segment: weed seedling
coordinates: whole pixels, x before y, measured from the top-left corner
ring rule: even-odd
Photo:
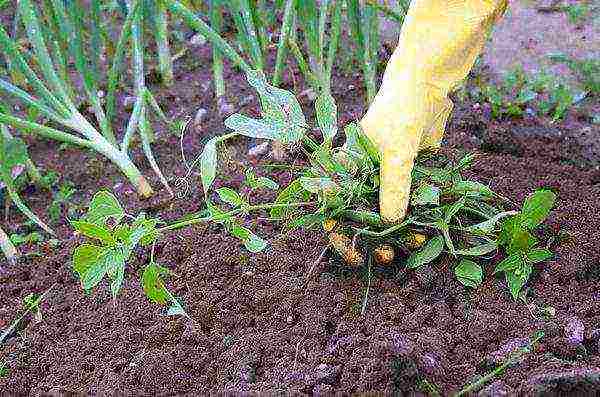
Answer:
[[[106,276],[110,281],[110,289],[114,299],[118,295],[124,279],[126,263],[138,246],[148,246],[154,243],[159,234],[157,226],[159,220],[148,218],[142,213],[135,217],[125,213],[119,202],[111,193],[103,191],[97,193],[90,203],[87,213],[78,220],[71,221],[72,228],[93,241],[93,243],[85,243],[77,247],[73,254],[73,268],[80,279],[83,288],[87,293],[97,286]],[[151,301],[168,306],[167,315],[187,315],[183,309],[180,300],[170,293],[164,285],[164,278],[170,276],[172,272],[154,261],[154,249],[150,261],[144,269],[141,278],[142,286],[145,294]]]
[[[31,320],[31,315],[36,322],[42,321],[42,317],[40,304],[53,287],[53,286],[40,295],[30,294],[25,297],[23,303],[23,312],[5,329],[0,334],[0,345],[12,337],[18,332],[26,327]]]
[[[13,244],[18,247],[19,246],[25,244],[42,242],[44,239],[40,233],[36,232],[33,232],[28,234],[11,234],[10,239]]]
[[[64,207],[69,205],[71,197],[78,191],[74,188],[73,184],[69,182],[64,182],[66,183],[61,184],[57,191],[54,193],[52,202],[48,208],[48,214],[52,222],[57,223],[61,217],[62,211]]]

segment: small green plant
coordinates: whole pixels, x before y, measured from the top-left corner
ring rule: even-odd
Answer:
[[[289,230],[300,227],[309,228],[322,225],[329,234],[330,246],[349,266],[364,267],[381,259],[382,264],[396,263],[411,269],[430,263],[443,256],[457,262],[456,275],[463,284],[473,288],[481,283],[483,272],[482,263],[491,263],[500,247],[506,247],[509,256],[526,255],[525,270],[506,267],[507,277],[518,277],[520,282],[508,281],[514,296],[522,288],[530,274],[529,265],[548,258],[538,250],[537,240],[526,246],[514,244],[524,235],[534,238],[532,232],[541,221],[538,213],[530,209],[531,203],[544,202],[545,207],[551,208],[555,199],[545,191],[536,192],[526,202],[521,213],[505,209],[506,201],[484,184],[464,178],[462,174],[473,162],[475,156],[469,155],[454,163],[443,156],[423,154],[417,159],[413,174],[413,189],[409,214],[402,223],[390,226],[384,223],[377,212],[379,185],[379,153],[373,144],[363,133],[358,123],[351,123],[344,128],[347,143],[339,147],[333,147],[333,138],[338,134],[337,109],[332,97],[329,107],[315,104],[316,124],[311,125],[305,117],[298,101],[292,93],[269,84],[261,71],[256,71],[208,25],[176,0],[166,0],[169,9],[206,37],[216,49],[234,61],[246,74],[248,83],[257,91],[262,108],[260,120],[237,113],[228,117],[224,124],[233,132],[209,139],[199,158],[202,184],[205,196],[206,210],[157,229],[158,220],[148,220],[142,214],[130,225],[121,226],[120,222],[125,216],[116,199],[107,197],[107,193],[93,200],[89,211],[95,212],[96,200],[109,201],[112,212],[90,227],[89,215],[72,225],[91,238],[101,241],[102,245],[79,247],[74,256],[74,264],[86,291],[98,284],[106,274],[111,280],[111,288],[115,296],[123,280],[125,262],[136,245],[144,240],[149,243],[162,233],[205,222],[214,222],[221,225],[251,252],[260,252],[267,248],[268,242],[246,227],[250,214],[258,213],[267,214],[274,221],[280,222]],[[228,139],[241,136],[271,140],[296,147],[305,154],[308,164],[294,168],[295,178],[290,184],[280,189],[277,183],[267,178],[258,178],[253,171],[247,171],[245,184],[252,189],[278,189],[276,200],[265,203],[250,203],[247,196],[232,187],[222,187],[214,191],[212,187],[217,177],[219,149]],[[512,219],[514,236],[507,233],[505,218]],[[510,86],[520,85],[521,76],[516,75],[508,80]],[[109,227],[105,220],[115,216],[117,225]],[[130,238],[131,231],[139,229],[134,238]],[[357,243],[364,248],[362,253],[357,248]]]
[[[569,22],[575,25],[579,25],[583,23],[591,13],[591,10],[587,3],[581,2],[583,3],[571,4],[567,5],[563,8],[568,18]]]
[[[41,294],[29,293],[23,300],[23,305],[21,313],[9,326],[0,332],[0,346],[9,339],[14,336],[28,325],[32,319],[36,322],[42,322],[42,312],[40,306],[41,303],[52,289],[53,286]]]
[[[256,253],[267,248],[268,242],[246,227],[248,215],[266,212],[273,221],[283,223],[288,230],[300,227],[309,228],[322,225],[329,234],[330,245],[335,255],[352,267],[357,268],[377,263],[414,269],[444,258],[457,262],[455,272],[458,280],[466,286],[475,288],[482,283],[483,265],[493,263],[499,249],[503,247],[509,256],[497,266],[496,272],[504,272],[512,295],[516,299],[532,272],[533,265],[549,258],[551,253],[540,245],[533,232],[547,216],[554,203],[555,195],[547,190],[538,190],[526,200],[520,212],[504,209],[505,200],[484,184],[463,178],[462,174],[473,162],[475,156],[469,155],[454,163],[439,155],[420,155],[413,173],[413,189],[409,215],[401,224],[389,226],[384,224],[377,212],[379,179],[378,175],[379,155],[374,147],[355,122],[345,127],[346,145],[332,148],[332,139],[337,130],[335,113],[316,107],[319,128],[310,128],[295,97],[289,92],[270,86],[259,72],[247,74],[249,83],[258,91],[263,107],[263,118],[259,120],[239,114],[232,115],[224,123],[235,132],[211,139],[206,145],[199,160],[207,210],[156,229],[157,220],[150,220],[139,214],[130,227],[121,223],[125,215],[115,198],[104,192],[93,198],[88,215],[71,224],[88,237],[101,241],[101,246],[82,245],[74,253],[74,266],[86,290],[93,288],[106,274],[112,280],[111,288],[115,296],[123,280],[125,263],[136,244],[150,244],[159,234],[204,222],[214,222],[221,225],[250,251]],[[253,170],[246,170],[244,185],[250,189],[271,189],[279,192],[275,200],[267,203],[250,203],[248,195],[227,186],[211,190],[217,176],[219,145],[237,135],[275,140],[288,144],[298,145],[308,158],[308,164],[296,168],[296,178],[282,190],[272,178],[258,177]],[[318,143],[308,135],[307,131],[321,131],[322,142]],[[110,217],[115,218],[115,226],[109,227],[105,222]],[[98,208],[104,208],[103,216],[97,217]]]
[[[80,279],[83,288],[87,293],[100,284],[105,277],[110,280],[110,289],[114,299],[118,295],[124,279],[126,264],[137,246],[148,246],[154,243],[159,234],[157,227],[158,220],[148,218],[142,213],[136,217],[126,214],[116,198],[111,193],[103,191],[97,193],[91,201],[87,212],[80,220],[70,221],[73,228],[86,237],[91,239],[94,243],[85,243],[77,247],[73,254],[73,268]],[[157,303],[170,305],[167,314],[172,315],[185,314],[179,300],[166,289],[163,279],[173,274],[166,268],[154,262],[153,250],[152,256],[149,264],[145,267],[141,279],[144,292],[150,300]],[[124,220],[130,220],[129,224]]]
[[[61,184],[56,192],[54,192],[52,201],[49,206],[47,211],[51,221],[55,223],[58,222],[61,217],[62,211],[65,206],[68,206],[72,197],[77,191],[71,182],[67,182]]]
[[[36,232],[31,232],[33,233],[25,234],[11,234],[10,239],[12,243],[16,246],[19,246],[25,244],[42,242],[44,239],[42,235],[40,233]]]
[[[553,122],[562,119],[575,102],[573,91],[563,83],[558,81],[552,76],[542,71],[533,78],[525,73],[520,66],[505,74],[503,82],[499,85],[485,85],[481,91],[481,99],[490,104],[492,118],[512,117],[519,118],[524,116],[525,112],[529,109],[541,115],[551,115]]]
[[[592,58],[588,59],[576,59],[563,54],[557,53],[559,54],[553,54],[549,56],[550,60],[556,63],[562,63],[568,66],[572,72],[576,74],[579,80],[582,84],[587,93],[597,96],[600,95],[600,59],[596,59]]]

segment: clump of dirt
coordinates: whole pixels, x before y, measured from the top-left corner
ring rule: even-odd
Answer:
[[[271,247],[260,255],[249,255],[238,242],[216,226],[201,225],[164,237],[157,248],[156,259],[178,275],[167,282],[175,295],[179,296],[192,320],[162,316],[162,309],[147,302],[139,283],[139,272],[148,260],[148,252],[137,251],[129,263],[122,293],[113,301],[106,284],[89,296],[83,293],[70,267],[71,250],[80,242],[63,219],[58,227],[59,246],[35,245],[19,265],[0,273],[0,328],[16,317],[22,296],[54,287],[42,305],[44,321],[35,323],[0,347],[0,360],[8,367],[8,374],[0,379],[0,391],[12,394],[193,394],[256,392],[341,393],[409,393],[437,388],[445,395],[458,390],[490,369],[485,359],[514,340],[531,337],[538,329],[547,333],[537,349],[497,378],[494,388],[514,393],[600,390],[597,326],[600,316],[597,267],[600,259],[599,172],[579,161],[580,148],[538,122],[497,124],[485,119],[468,120],[460,109],[447,133],[448,151],[479,149],[483,153],[468,175],[519,203],[537,187],[552,187],[559,195],[558,205],[546,225],[547,234],[561,240],[551,261],[537,266],[524,302],[512,302],[504,281],[487,268],[483,285],[476,291],[467,290],[454,278],[452,261],[439,261],[415,271],[372,277],[368,295],[366,274],[359,272],[336,273],[327,266],[310,281],[305,276],[326,243],[319,232],[296,231],[286,235],[262,220],[255,223],[261,234],[270,238]],[[108,188],[116,194],[130,214],[143,210],[170,221],[204,207],[197,175],[193,175],[184,198],[171,199],[163,192],[148,202],[142,202],[113,166],[82,150],[56,150],[56,142],[31,141],[30,151],[35,161],[47,169],[55,169],[77,186],[80,202],[86,202],[97,189]],[[205,46],[186,56],[177,68],[176,87],[157,96],[173,117],[194,116],[200,107],[207,110],[205,120],[186,135],[182,145],[188,159],[198,154],[207,138],[223,130],[222,119],[214,103],[208,67],[186,69],[185,62],[210,65],[210,50]],[[355,77],[336,76],[334,90],[343,123],[359,117],[363,107],[361,84]],[[156,156],[169,178],[186,174],[179,152],[179,139],[157,126]],[[225,75],[236,110],[257,111],[257,101],[241,76],[228,69]],[[43,215],[49,194],[35,190],[26,198],[36,212]],[[231,157],[233,168],[253,165],[245,158],[246,144],[240,141]],[[583,325],[584,339],[573,338],[570,328],[574,318]],[[13,210],[6,229],[16,230],[24,219]],[[280,182],[289,181],[290,175],[280,171],[276,176]],[[142,153],[135,151],[135,162],[144,164]]]

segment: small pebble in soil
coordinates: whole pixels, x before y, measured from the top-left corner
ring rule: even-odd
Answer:
[[[196,113],[194,120],[194,124],[196,128],[201,128],[203,122],[208,112],[205,108],[199,108],[197,112]]]
[[[583,322],[577,318],[571,318],[566,324],[564,329],[565,335],[567,342],[573,346],[580,346],[583,342],[584,338],[584,334],[585,328]]]
[[[219,97],[217,103],[219,114],[223,117],[229,116],[235,112],[235,109],[233,105],[227,101],[227,99],[223,97]]]
[[[321,364],[316,367],[314,371],[309,378],[313,384],[333,384],[337,379],[341,371],[340,366],[336,366],[327,364]]]

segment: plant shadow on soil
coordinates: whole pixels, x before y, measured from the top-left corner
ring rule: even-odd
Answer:
[[[106,284],[88,296],[83,293],[70,267],[71,252],[79,241],[64,219],[57,227],[61,242],[55,249],[46,244],[24,248],[32,251],[16,266],[0,272],[0,327],[6,326],[17,314],[22,296],[56,285],[42,305],[44,320],[27,328],[0,348],[0,358],[9,368],[8,376],[0,378],[0,392],[13,394],[54,395],[85,393],[105,395],[293,391],[299,393],[355,392],[408,393],[421,391],[424,378],[446,395],[455,392],[487,371],[487,356],[517,338],[527,338],[540,329],[547,334],[537,349],[501,376],[493,386],[514,394],[600,391],[600,382],[591,375],[600,374],[596,329],[600,316],[600,295],[598,288],[600,249],[600,174],[585,152],[585,145],[567,125],[559,133],[542,120],[490,122],[468,103],[459,104],[447,134],[447,153],[469,150],[484,152],[468,175],[519,203],[537,187],[550,187],[558,192],[558,205],[545,226],[550,233],[567,232],[571,238],[556,247],[556,257],[539,267],[527,293],[527,303],[512,301],[503,280],[494,277],[488,267],[482,287],[470,292],[453,277],[453,263],[440,261],[417,271],[394,274],[373,273],[365,314],[361,313],[367,278],[364,273],[337,273],[325,265],[307,285],[306,273],[325,245],[322,233],[297,231],[287,235],[260,219],[253,226],[272,243],[269,249],[258,255],[248,255],[238,242],[216,226],[202,225],[164,237],[157,248],[156,259],[178,275],[167,282],[195,322],[161,315],[161,309],[146,300],[139,284],[139,274],[150,253],[137,251],[127,267],[127,275],[121,295],[113,302]],[[98,190],[106,187],[116,194],[128,212],[147,211],[169,221],[203,208],[203,198],[197,175],[191,179],[186,197],[170,200],[163,191],[150,201],[141,202],[112,165],[84,151],[67,148],[59,152],[54,142],[30,141],[31,158],[46,169],[54,169],[76,186],[83,204]],[[170,115],[180,118],[195,114],[199,107],[208,109],[207,118],[184,137],[183,145],[187,158],[195,158],[208,138],[224,129],[212,97],[210,68],[191,65],[210,65],[210,49],[205,46],[188,54],[177,63],[175,88],[160,91],[157,96]],[[337,76],[333,92],[341,110],[340,125],[360,117],[364,104],[358,78]],[[179,152],[179,139],[159,127],[155,153],[165,173],[173,178],[185,175]],[[227,68],[225,77],[238,111],[257,112],[257,100],[241,76]],[[258,163],[245,157],[246,143],[240,140],[229,154],[227,185],[241,183],[241,169]],[[35,190],[25,197],[37,214],[44,214],[49,193]],[[580,321],[586,329],[582,341],[568,338],[571,322]],[[11,210],[8,229],[13,232],[22,228],[23,218]],[[540,314],[545,307],[553,307],[557,314],[549,318]],[[276,179],[286,184],[292,176],[281,170]],[[133,155],[137,164],[143,164],[143,154],[137,149]]]

